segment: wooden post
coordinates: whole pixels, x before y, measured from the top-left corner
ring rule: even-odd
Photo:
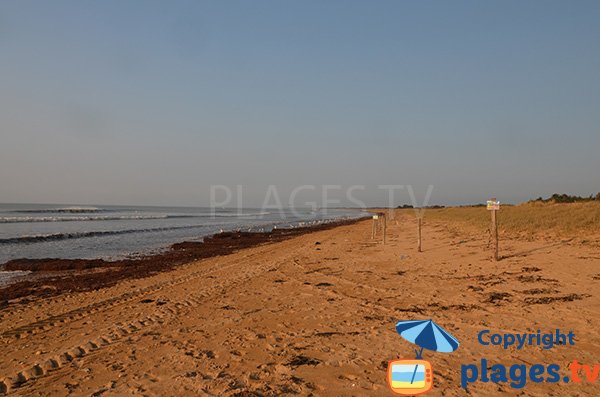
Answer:
[[[422,219],[420,216],[418,219],[418,252],[422,252]]]
[[[379,221],[377,215],[373,215],[373,227],[371,230],[371,239],[372,241],[375,237],[375,233],[377,228],[377,224]]]
[[[387,225],[387,216],[385,215],[383,215],[383,245],[387,244],[386,243]]]
[[[490,210],[491,214],[491,231],[494,247],[494,252],[493,256],[495,261],[499,261],[499,253],[498,234],[497,215],[496,213],[499,208],[499,203],[496,198],[492,198],[487,205],[488,210]]]
[[[499,260],[499,252],[498,235],[497,216],[496,214],[497,210],[492,210],[491,213],[492,231],[494,242],[494,260],[497,261]]]
[[[376,219],[377,218],[373,217],[372,224],[372,234],[371,239],[374,239],[375,238],[376,226]]]

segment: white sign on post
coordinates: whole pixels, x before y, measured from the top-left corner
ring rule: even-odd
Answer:
[[[499,210],[500,208],[500,202],[495,200],[488,200],[487,203],[487,210]]]

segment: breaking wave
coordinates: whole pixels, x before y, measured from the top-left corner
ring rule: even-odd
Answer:
[[[6,238],[0,239],[0,245],[5,244],[29,244],[41,242],[54,241],[84,238],[106,236],[140,233],[160,232],[185,229],[203,228],[207,225],[187,225],[185,226],[163,227],[156,228],[136,229],[115,230],[109,231],[69,232],[71,233],[55,233],[25,236]]]
[[[52,222],[65,222],[80,221],[78,222],[95,221],[148,220],[157,219],[183,219],[187,218],[234,217],[240,217],[240,218],[266,215],[270,212],[260,212],[256,213],[237,214],[229,213],[209,213],[170,215],[124,215],[114,216],[108,215],[86,216],[12,216],[0,217],[0,224],[15,223],[29,223]]]

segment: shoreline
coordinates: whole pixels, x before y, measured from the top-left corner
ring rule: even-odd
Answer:
[[[227,231],[207,236],[201,241],[184,241],[173,244],[162,252],[133,259],[106,260],[102,259],[70,259],[54,258],[32,259],[23,258],[9,261],[0,266],[0,270],[30,272],[0,287],[0,310],[18,302],[27,303],[29,297],[44,298],[60,295],[65,292],[80,292],[100,289],[112,286],[123,280],[143,278],[171,270],[178,266],[204,259],[231,254],[241,250],[261,245],[274,243],[305,234],[356,223],[367,218],[359,217],[350,219],[334,220],[314,225],[276,229],[266,232]]]

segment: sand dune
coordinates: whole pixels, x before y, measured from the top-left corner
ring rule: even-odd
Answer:
[[[16,395],[161,395],[267,396],[284,395],[343,396],[392,396],[386,385],[386,360],[413,356],[413,346],[399,337],[393,326],[400,319],[433,319],[457,337],[462,345],[452,354],[425,352],[434,367],[434,389],[428,395],[461,396],[468,394],[460,386],[460,364],[478,363],[482,357],[493,363],[557,363],[565,367],[573,358],[590,365],[600,361],[600,334],[596,323],[599,317],[600,247],[596,240],[583,243],[563,238],[502,240],[503,261],[492,262],[486,234],[442,220],[425,221],[424,252],[416,253],[415,218],[401,211],[388,225],[388,244],[372,240],[370,220],[303,235],[276,243],[250,248],[225,256],[200,260],[147,278],[122,281],[113,286],[96,291],[71,293],[7,307],[0,312],[2,355],[0,359],[0,391]],[[478,344],[476,336],[483,329],[505,332],[551,331],[557,328],[576,332],[576,346],[558,346],[550,350],[532,346],[520,351]],[[519,395],[530,396],[600,395],[600,386],[593,384],[532,384],[518,391],[504,385],[476,382],[468,389],[471,396]]]

